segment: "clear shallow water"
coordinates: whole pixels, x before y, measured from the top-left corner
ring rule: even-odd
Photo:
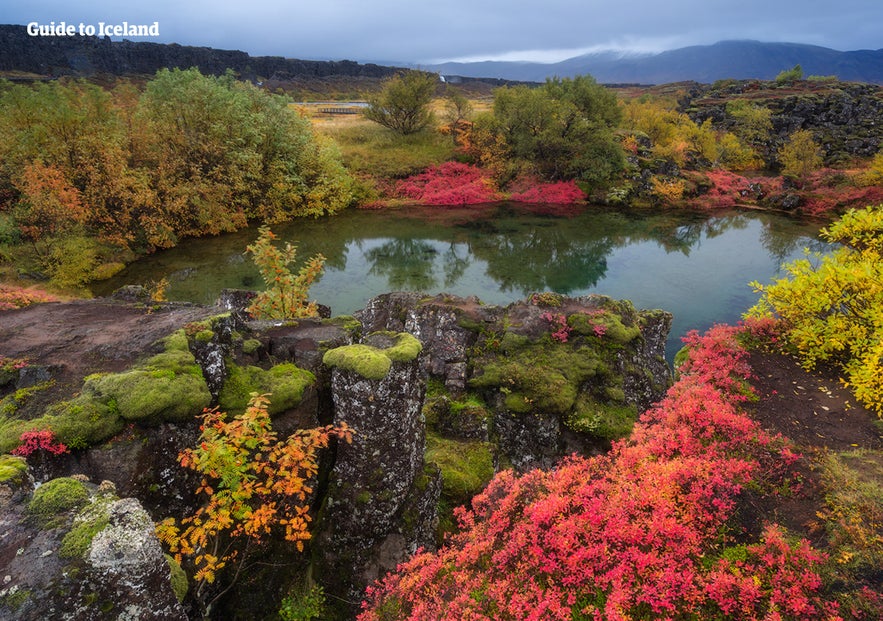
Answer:
[[[333,314],[350,314],[378,293],[399,290],[475,295],[486,303],[504,305],[538,291],[551,290],[573,296],[594,293],[629,299],[639,308],[662,308],[675,314],[667,351],[670,359],[680,346],[680,336],[691,329],[703,330],[718,322],[735,322],[758,298],[747,284],[754,279],[764,283],[779,274],[780,264],[803,256],[803,249],[823,250],[827,247],[816,239],[820,224],[762,212],[725,212],[712,215],[679,211],[651,214],[591,208],[573,213],[501,204],[487,207],[455,209],[428,207],[370,212],[353,210],[328,218],[301,220],[272,228],[281,239],[297,244],[301,260],[320,252],[327,258],[324,276],[311,288],[311,296],[332,308]],[[168,299],[212,304],[223,288],[263,288],[263,283],[243,249],[258,235],[255,228],[238,233],[189,241],[136,262],[115,277],[92,288],[95,295],[106,295],[124,284],[144,284],[165,277],[169,279]]]

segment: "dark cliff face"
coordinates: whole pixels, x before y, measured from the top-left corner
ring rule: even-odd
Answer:
[[[382,78],[393,74],[397,68],[346,61],[311,61],[273,57],[252,57],[241,51],[124,40],[119,43],[106,38],[74,35],[70,37],[29,36],[25,26],[13,25],[0,25],[0,71],[19,71],[51,76],[89,76],[102,73],[117,75],[151,75],[161,68],[182,68],[198,67],[203,74],[220,75],[230,69],[245,79],[270,79],[283,80],[299,77],[319,78],[333,76]]]

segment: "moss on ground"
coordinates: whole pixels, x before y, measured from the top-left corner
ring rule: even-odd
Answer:
[[[20,484],[24,479],[27,473],[27,463],[24,458],[11,455],[0,455],[0,483],[16,485]]]
[[[237,414],[245,411],[252,392],[271,393],[271,401],[268,412],[272,415],[282,412],[299,404],[306,388],[314,384],[316,377],[310,372],[300,368],[292,363],[282,363],[265,370],[255,366],[239,366],[227,361],[228,376],[219,394],[219,407],[230,414]]]
[[[28,506],[28,512],[40,519],[45,525],[51,523],[58,515],[80,507],[87,502],[90,493],[82,482],[69,477],[61,477],[50,481],[40,486],[36,489]]]
[[[164,351],[122,373],[92,375],[85,379],[80,393],[72,399],[50,405],[40,417],[27,421],[10,418],[0,419],[0,452],[9,452],[21,443],[19,439],[24,431],[35,429],[51,429],[57,440],[72,448],[84,448],[105,441],[121,431],[128,421],[154,425],[164,422],[185,422],[197,415],[211,403],[211,396],[199,366],[190,351],[184,330],[179,330],[163,339]]]
[[[348,345],[328,350],[323,357],[323,363],[329,366],[351,371],[367,379],[376,380],[384,378],[390,370],[393,362],[410,362],[418,356],[423,347],[418,340],[408,333],[388,334],[393,341],[393,345],[386,348],[378,348],[370,345],[360,344]]]

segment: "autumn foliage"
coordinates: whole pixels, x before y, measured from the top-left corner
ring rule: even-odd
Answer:
[[[335,212],[353,203],[353,183],[332,144],[313,134],[309,121],[292,109],[284,97],[270,94],[231,76],[204,76],[196,70],[163,70],[141,89],[123,81],[110,91],[85,82],[56,81],[31,85],[0,84],[0,214],[38,255],[37,268],[56,279],[56,273],[64,273],[67,281],[86,281],[100,277],[100,264],[132,259],[132,254],[173,246],[183,238],[238,230],[254,219],[272,223],[306,215],[316,216]],[[86,263],[82,274],[71,275],[71,268]],[[64,240],[77,239],[75,252]]]
[[[241,555],[237,541],[260,541],[278,531],[301,551],[309,537],[309,503],[313,490],[313,482],[318,472],[318,453],[334,438],[351,441],[352,432],[344,425],[298,430],[286,438],[279,438],[271,428],[268,395],[253,394],[244,414],[231,419],[216,409],[206,410],[202,416],[201,437],[196,447],[183,450],[179,456],[181,465],[200,474],[202,478],[197,493],[206,501],[194,514],[179,520],[169,518],[157,524],[157,534],[180,563],[185,557],[193,564],[195,580],[200,586],[214,582],[219,572]]]
[[[22,432],[20,438],[21,444],[10,452],[11,454],[26,457],[38,452],[43,451],[55,455],[59,455],[68,452],[68,447],[63,443],[56,441],[53,432],[47,429]]]
[[[536,470],[520,476],[508,471],[500,472],[468,508],[457,510],[462,529],[436,554],[420,553],[370,588],[359,621],[468,619],[557,620],[698,619],[837,619],[836,606],[821,597],[819,569],[822,556],[804,541],[793,543],[778,526],[769,525],[757,540],[747,542],[731,521],[745,485],[773,486],[787,476],[797,457],[781,438],[771,437],[738,408],[751,394],[746,381],[749,371],[736,340],[737,328],[717,326],[702,336],[694,332],[686,337],[690,350],[679,379],[664,400],[643,415],[630,439],[616,443],[607,455],[588,458],[572,456],[550,472]]]
[[[0,311],[20,308],[34,304],[39,303],[58,301],[58,298],[38,289],[24,288],[5,285],[0,285]]]
[[[252,316],[258,319],[281,319],[317,316],[318,308],[316,303],[307,299],[310,286],[322,274],[325,258],[320,254],[310,258],[295,275],[288,267],[296,260],[296,247],[288,243],[281,249],[276,247],[273,243],[277,236],[267,227],[260,227],[260,234],[256,241],[247,247],[247,252],[251,254],[267,288],[256,295],[247,309]]]
[[[474,166],[457,162],[446,162],[440,165],[432,167],[421,173],[398,182],[396,186],[396,193],[400,196],[428,205],[466,205],[493,202],[502,198],[490,176],[480,169]]]

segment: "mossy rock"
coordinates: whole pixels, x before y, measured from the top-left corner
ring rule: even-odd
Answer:
[[[166,553],[165,558],[170,569],[171,585],[177,601],[182,602],[186,596],[189,589],[189,584],[187,574],[178,562],[171,556]]]
[[[121,417],[116,403],[111,399],[101,400],[87,391],[71,400],[54,404],[47,409],[44,416],[31,422],[39,427],[49,427],[53,432],[57,440],[74,449],[83,448],[100,443],[114,436],[124,428],[125,422]]]
[[[462,441],[444,438],[433,434],[427,434],[425,459],[426,463],[434,463],[441,469],[443,494],[452,502],[462,504],[483,489],[494,475],[492,446],[489,442],[473,441]]]
[[[262,344],[258,339],[248,339],[242,342],[241,348],[243,353],[249,355],[254,353],[258,351]]]
[[[391,345],[384,347],[378,347],[366,344],[356,344],[343,346],[327,351],[323,357],[323,361],[325,365],[350,371],[370,380],[379,380],[385,378],[394,362],[409,362],[414,360],[422,350],[422,345],[415,337],[406,333],[374,333],[368,337],[377,339],[386,337],[391,340]]]
[[[198,365],[190,351],[171,350],[154,356],[131,371],[88,378],[84,386],[84,392],[95,394],[102,401],[115,403],[119,414],[125,420],[158,424],[162,422],[185,422],[201,412],[211,401],[211,395]]]
[[[27,474],[28,465],[24,458],[11,455],[0,455],[0,483],[14,485],[18,485],[23,481]]]
[[[62,513],[81,507],[89,499],[89,492],[82,482],[69,477],[61,477],[50,481],[40,486],[36,489],[28,506],[29,513],[38,516],[41,520],[47,521]]]
[[[228,362],[228,376],[219,394],[219,405],[223,411],[233,414],[245,412],[252,392],[271,394],[268,411],[271,416],[289,409],[299,404],[307,387],[313,385],[316,379],[312,373],[298,367],[292,363],[282,363],[265,370],[255,366],[239,366]]]
[[[621,317],[615,313],[605,311],[597,314],[576,313],[571,315],[567,318],[567,325],[577,334],[589,336],[598,335],[597,327],[601,332],[599,339],[610,341],[618,345],[625,345],[642,334],[638,325],[629,326],[624,324]]]
[[[538,409],[557,414],[564,414],[572,408],[582,383],[598,374],[600,363],[598,355],[590,348],[540,342],[533,342],[502,357],[492,359],[482,367],[482,374],[470,380],[470,385],[476,388],[498,388],[506,394],[506,407],[514,412],[525,413],[534,409]]]
[[[80,558],[87,552],[94,537],[109,524],[109,508],[115,497],[109,496],[100,496],[82,509],[74,519],[74,525],[61,541],[59,552],[60,558]]]
[[[630,434],[638,416],[637,407],[623,403],[608,403],[599,401],[588,395],[581,395],[572,412],[565,418],[565,424],[575,431],[592,435],[596,437],[611,440],[622,438]]]

